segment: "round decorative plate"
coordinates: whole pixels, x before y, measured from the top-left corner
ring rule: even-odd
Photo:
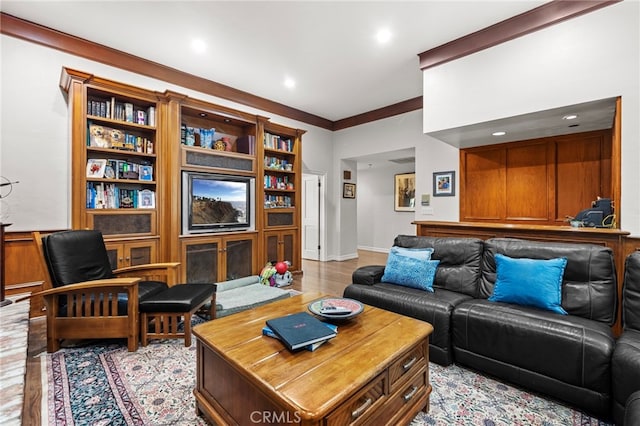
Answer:
[[[364,308],[364,305],[358,301],[346,298],[326,298],[311,303],[307,306],[310,312],[323,318],[329,320],[341,320],[353,318],[362,312]],[[324,312],[327,308],[331,309],[336,307],[338,312],[329,314]],[[340,310],[347,310],[347,312],[341,313]]]

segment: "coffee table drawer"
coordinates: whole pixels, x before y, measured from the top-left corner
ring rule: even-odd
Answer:
[[[405,416],[407,412],[411,412],[410,408],[417,404],[422,408],[426,403],[428,386],[426,369],[424,369],[414,376],[387,399],[384,405],[380,410],[381,416],[376,418],[380,424],[394,425],[400,423],[400,417]]]
[[[390,393],[392,393],[407,379],[412,376],[421,369],[425,368],[427,364],[425,358],[424,349],[422,345],[416,345],[405,355],[392,364],[389,368]]]
[[[329,426],[336,425],[356,425],[361,424],[380,406],[385,402],[385,386],[387,378],[386,371],[378,376],[367,385],[328,416],[326,424]]]

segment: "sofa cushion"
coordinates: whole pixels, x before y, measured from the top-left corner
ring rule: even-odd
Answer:
[[[451,345],[451,327],[450,316],[455,306],[466,300],[470,300],[471,296],[438,288],[433,293],[408,287],[404,287],[393,284],[383,283],[377,283],[372,285],[364,284],[351,284],[345,288],[343,296],[361,301],[366,304],[428,322],[433,326],[434,330],[429,339],[430,343],[429,357],[431,361],[447,366],[453,362],[453,355]]]
[[[611,249],[593,244],[581,244],[531,241],[505,238],[494,238],[485,241],[485,249],[483,254],[481,279],[479,286],[479,297],[487,298],[492,294],[496,279],[495,255],[499,253],[514,258],[550,259],[561,257],[567,257],[567,264],[564,272],[562,290],[562,308],[570,315],[574,315],[602,322],[611,326],[615,322],[617,306],[615,265]],[[437,249],[432,256],[434,259]]]
[[[433,292],[433,282],[439,261],[435,260],[421,260],[417,257],[404,255],[397,251],[391,250],[389,254],[387,262],[381,282],[391,283],[423,290]]]
[[[546,260],[525,258],[515,259],[498,253],[495,257],[497,272],[497,277],[493,292],[488,300],[491,301],[512,303],[540,308],[565,315],[568,313],[561,307],[562,288],[561,290],[563,273],[567,262],[567,258],[558,258]]]
[[[625,271],[624,276],[622,320],[624,329],[640,331],[640,251],[636,251],[627,256],[625,263]]]
[[[625,330],[617,341],[611,362],[612,376],[613,409],[614,421],[619,422],[622,420],[625,404],[628,397],[633,393],[640,390],[640,331],[630,330]]]
[[[570,403],[592,414],[605,417],[609,415],[611,400],[611,368],[610,363],[615,344],[612,330],[607,324],[571,315],[558,315],[551,312],[519,305],[493,302],[479,298],[460,303],[452,313],[453,349],[456,362],[501,378],[537,392],[541,392]]]
[[[394,240],[394,246],[409,248],[434,248],[431,259],[440,261],[435,275],[433,287],[445,289],[465,294],[474,297],[478,294],[478,287],[481,271],[482,256],[484,245],[483,241],[475,238],[433,237],[398,235]]]

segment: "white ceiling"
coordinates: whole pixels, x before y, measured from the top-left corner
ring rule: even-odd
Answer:
[[[422,78],[417,54],[547,3],[540,0],[520,0],[362,1],[105,1],[85,0],[63,1],[1,0],[0,9],[5,13],[101,44],[174,68],[334,121],[349,117],[417,97],[422,95]],[[430,135],[460,148],[611,127],[615,100],[607,99],[585,104],[436,132]],[[393,151],[355,159],[360,168],[388,167],[391,160],[412,158],[412,151]],[[381,28],[388,28],[393,36],[387,45],[378,45],[374,35]],[[189,45],[195,37],[207,43],[204,54],[195,53]],[[559,119],[570,111],[580,113],[580,119],[571,124]],[[296,79],[296,87],[292,90],[285,88],[283,82],[286,76]],[[506,130],[508,135],[497,139],[489,134],[496,130]],[[578,122],[578,127],[567,127]]]
[[[418,54],[546,3],[540,0],[446,1],[112,1],[30,1],[2,0],[0,7],[5,13],[101,44],[247,92],[333,121],[349,117],[423,95]],[[376,44],[375,35],[380,28],[388,28],[393,36],[387,45]],[[197,54],[189,47],[193,38],[201,38],[206,44],[205,54]],[[295,89],[289,90],[282,84],[286,75],[297,81]]]

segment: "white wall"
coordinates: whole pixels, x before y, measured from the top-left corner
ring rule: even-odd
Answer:
[[[458,150],[442,142],[422,133],[422,111],[411,112],[335,132],[334,137],[334,157],[336,164],[345,159],[352,159],[364,156],[409,148],[415,148],[416,195],[418,200],[422,193],[432,193],[432,173],[436,171],[458,170]],[[424,215],[418,206],[415,213],[395,212],[392,201],[384,202],[385,195],[384,190],[367,188],[375,184],[367,182],[370,176],[359,171],[357,176],[358,198],[357,209],[355,203],[343,203],[339,215],[346,221],[345,217],[355,218],[359,226],[351,228],[341,227],[341,238],[334,238],[334,241],[340,241],[342,245],[334,249],[338,257],[347,256],[359,246],[374,250],[385,251],[389,249],[395,236],[399,233],[415,234],[415,226],[410,223],[415,220],[446,220],[455,221],[459,219],[457,197],[432,197],[431,203],[433,215]],[[376,180],[388,184],[387,190],[393,191],[394,174],[398,173],[392,168],[376,169]],[[377,193],[382,202],[375,209],[363,208],[364,199],[367,192],[384,191]],[[366,232],[361,232],[361,222],[374,221],[379,224]],[[342,170],[335,170],[335,180],[338,184],[342,178]],[[373,219],[366,218],[374,215]]]
[[[610,97],[622,96],[622,199],[618,211],[621,216],[621,229],[640,235],[640,111],[640,4],[636,1],[624,1],[457,60],[427,70],[423,73],[424,85],[424,131],[429,132],[451,128]]]
[[[81,58],[7,36],[1,34],[0,43],[1,66],[0,109],[0,175],[20,183],[14,186],[10,196],[2,200],[1,220],[12,224],[10,231],[20,231],[62,229],[71,227],[70,202],[70,145],[68,111],[63,91],[58,87],[62,67],[68,67],[147,89],[160,91],[171,90],[206,101],[269,117],[276,123],[307,130],[303,138],[303,168],[327,172],[328,180],[333,179],[332,132],[303,123],[200,93],[177,86]]]
[[[369,169],[365,168],[358,171],[357,224],[357,243],[359,249],[387,252],[392,245],[394,237],[399,234],[415,235],[417,229],[411,223],[414,219],[414,212],[399,212],[394,210],[394,174],[415,172],[414,163],[398,165],[390,162],[387,167],[382,168],[378,167]]]

